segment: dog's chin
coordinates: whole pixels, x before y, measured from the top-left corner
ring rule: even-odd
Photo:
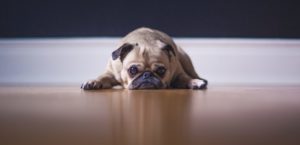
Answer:
[[[147,82],[143,83],[141,83],[138,87],[138,89],[157,89],[158,88],[155,84]]]
[[[162,89],[163,88],[162,85],[149,82],[143,82],[135,85],[131,85],[130,84],[129,89],[134,90],[150,89]]]

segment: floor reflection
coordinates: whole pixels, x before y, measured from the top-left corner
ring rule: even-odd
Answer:
[[[289,144],[293,144],[297,138],[294,134],[298,133],[288,125],[293,124],[293,127],[300,129],[299,125],[295,122],[300,120],[299,115],[299,111],[292,111],[290,107],[298,104],[292,101],[295,97],[290,98],[289,101],[283,101],[280,94],[267,91],[264,93],[248,90],[246,92],[229,93],[223,90],[219,91],[211,89],[209,93],[205,91],[179,90],[137,90],[133,91],[127,90],[123,90],[106,93],[102,92],[107,101],[107,106],[110,111],[109,116],[104,117],[110,122],[111,140],[114,144],[152,144],[171,144],[175,145],[190,144],[197,144],[201,143],[208,144],[266,144],[270,143],[275,144],[282,143]],[[277,112],[287,118],[278,118]],[[283,142],[289,138],[293,138],[293,141]],[[286,136],[284,132],[289,132],[293,134]],[[282,112],[290,112],[290,114],[282,114]],[[274,96],[270,98],[268,94]],[[274,136],[278,140],[273,140]]]
[[[300,141],[299,137],[300,131],[300,108],[299,87],[223,87],[211,88],[206,91],[180,90],[113,90],[83,91],[75,87],[0,87],[0,144],[18,145],[23,144],[65,144],[80,145],[84,144],[95,145],[164,145],[168,144],[179,145],[220,144],[224,145],[243,144],[273,144],[298,145]]]
[[[183,144],[186,142],[187,128],[189,121],[188,113],[190,108],[191,103],[191,99],[193,92],[184,90],[180,91],[176,91],[168,90],[164,91],[143,90],[139,91],[128,91],[116,92],[112,93],[111,98],[111,109],[112,113],[111,116],[113,135],[114,140],[116,144],[120,144],[124,143],[129,144]]]

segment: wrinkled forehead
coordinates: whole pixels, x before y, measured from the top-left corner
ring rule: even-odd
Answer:
[[[159,63],[164,63],[168,62],[168,57],[162,50],[167,44],[164,43],[158,40],[159,41],[154,41],[156,42],[152,44],[146,43],[140,43],[136,44],[133,50],[129,53],[124,61],[125,64],[132,63],[142,63],[146,64]]]
[[[154,40],[150,41],[140,40],[142,41],[138,41],[137,44],[137,45],[143,49],[160,49],[167,45],[167,44],[163,42],[160,40]]]
[[[150,38],[147,39],[145,38],[141,39],[127,39],[127,40],[122,42],[121,44],[125,44],[126,43],[134,45],[140,47],[142,49],[152,49],[157,48],[155,49],[162,48],[167,45],[167,43],[162,41],[162,40]]]
[[[140,51],[140,55],[144,57],[146,59],[150,60],[160,58],[162,57],[162,49],[168,44],[161,42],[163,41],[157,40],[154,41],[145,43],[142,43],[138,44],[138,46]]]

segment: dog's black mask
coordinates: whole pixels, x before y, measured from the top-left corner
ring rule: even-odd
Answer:
[[[144,72],[139,76],[135,79],[134,79],[129,87],[129,89],[161,89],[163,88],[163,84],[160,79],[151,72],[150,71],[146,71]]]

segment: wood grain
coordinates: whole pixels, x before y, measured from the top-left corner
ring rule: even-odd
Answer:
[[[284,87],[274,86],[238,87],[212,87],[205,91],[179,90],[140,90],[136,91],[120,90],[82,91],[79,87],[65,86],[0,86],[0,145],[33,145],[37,144],[50,145],[70,144],[75,145],[195,145],[203,144],[210,145],[220,144],[224,145],[241,144],[282,144],[286,145],[293,144],[300,144],[300,86],[288,86]]]

